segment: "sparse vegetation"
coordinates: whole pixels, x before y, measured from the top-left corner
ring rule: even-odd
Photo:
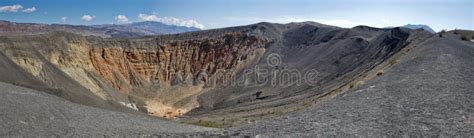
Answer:
[[[438,33],[439,37],[444,37],[442,36],[446,33],[446,29],[444,29]]]
[[[305,101],[303,104],[304,107],[310,107],[312,104],[312,102],[310,101]]]
[[[385,73],[383,71],[379,71],[379,73],[378,71],[376,75],[379,76],[383,75]]]
[[[349,89],[352,89],[354,86],[354,84],[352,83],[350,84],[349,85]]]
[[[392,65],[396,64],[398,61],[395,59],[393,58],[389,60],[389,64]]]
[[[218,122],[206,120],[200,120],[197,122],[191,124],[207,127],[218,128],[222,128],[223,126],[223,125],[218,123]]]
[[[470,40],[474,39],[474,33],[473,31],[465,30],[460,30],[456,29],[458,30],[449,31],[456,35],[460,37],[461,40],[466,41],[472,41]]]
[[[453,33],[456,35],[458,35],[459,34],[457,30],[456,29]]]

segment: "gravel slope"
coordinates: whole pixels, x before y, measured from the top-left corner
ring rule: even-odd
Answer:
[[[275,119],[267,120],[246,126],[229,129],[234,133],[245,135],[335,135],[357,135],[362,136],[373,135],[421,135],[426,136],[451,135],[470,136],[474,135],[474,90],[474,44],[466,41],[461,41],[453,35],[448,34],[442,37],[435,35],[418,46],[402,58],[389,70],[382,75],[369,81],[357,89],[347,92],[327,101],[301,112],[293,113]]]
[[[0,116],[0,136],[25,135],[30,135],[34,136],[43,135],[90,135],[94,136],[101,135],[210,135],[219,134],[221,130],[215,129],[188,125],[147,117],[144,115],[137,115],[118,112],[108,111],[72,103],[63,99],[31,89],[16,86],[4,83],[0,83]]]

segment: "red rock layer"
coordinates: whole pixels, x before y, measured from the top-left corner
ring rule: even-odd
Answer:
[[[229,75],[235,74],[235,67],[245,61],[249,55],[259,48],[263,48],[266,44],[266,40],[261,38],[243,33],[230,33],[219,37],[197,40],[186,40],[159,42],[126,42],[118,43],[119,46],[100,48],[93,48],[90,52],[90,56],[93,66],[102,77],[113,87],[125,93],[129,92],[129,86],[143,85],[145,83],[154,83],[186,82],[206,81],[197,79],[200,73],[205,72],[210,77],[218,71],[222,71]],[[146,40],[149,41],[158,41],[156,40]]]

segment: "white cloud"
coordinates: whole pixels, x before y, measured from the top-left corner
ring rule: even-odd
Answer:
[[[84,15],[81,17],[81,21],[82,20],[86,22],[92,21],[95,17],[95,16],[88,15]]]
[[[18,4],[14,4],[16,5],[2,6],[0,8],[0,12],[16,12],[21,9],[23,8],[23,6]]]
[[[64,23],[68,21],[66,20],[69,18],[65,17],[61,17],[61,21]]]
[[[21,11],[27,13],[31,13],[37,10],[36,9],[35,7],[30,7],[32,8],[28,8]]]
[[[119,23],[127,23],[129,21],[127,17],[124,15],[119,15],[115,17],[115,20]]]
[[[173,17],[160,17],[156,14],[155,13],[153,14],[147,15],[149,14],[142,14],[142,13],[138,15],[140,21],[154,21],[161,22],[168,25],[172,25],[189,27],[193,27],[201,29],[203,29],[205,26],[194,20],[186,20]]]
[[[201,24],[194,20],[184,20],[173,17],[162,17],[164,18],[160,18],[160,22],[164,23],[165,24],[171,25],[184,26],[189,27],[193,27],[201,29],[205,28],[203,27],[205,26]]]
[[[157,21],[160,19],[156,16],[158,15],[152,14],[154,15],[149,15],[140,13],[138,16],[140,21]]]

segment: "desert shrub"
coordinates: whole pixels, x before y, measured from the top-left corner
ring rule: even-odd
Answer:
[[[453,33],[456,35],[458,35],[459,34],[457,30],[456,29]]]
[[[309,107],[313,104],[309,101],[305,101],[303,104],[304,107]]]
[[[350,89],[354,88],[354,84],[352,82],[349,86],[349,90]]]
[[[379,76],[383,75],[384,72],[383,71],[379,71],[379,73],[378,71],[376,75]]]
[[[206,127],[219,128],[223,126],[218,123],[213,121],[201,120],[197,121],[199,122],[193,123],[193,124]]]
[[[392,65],[396,64],[397,62],[397,60],[395,59],[390,59],[389,64]]]
[[[446,30],[444,28],[442,31],[441,30],[439,34],[438,32],[439,37],[443,37],[443,36],[446,32]]]

